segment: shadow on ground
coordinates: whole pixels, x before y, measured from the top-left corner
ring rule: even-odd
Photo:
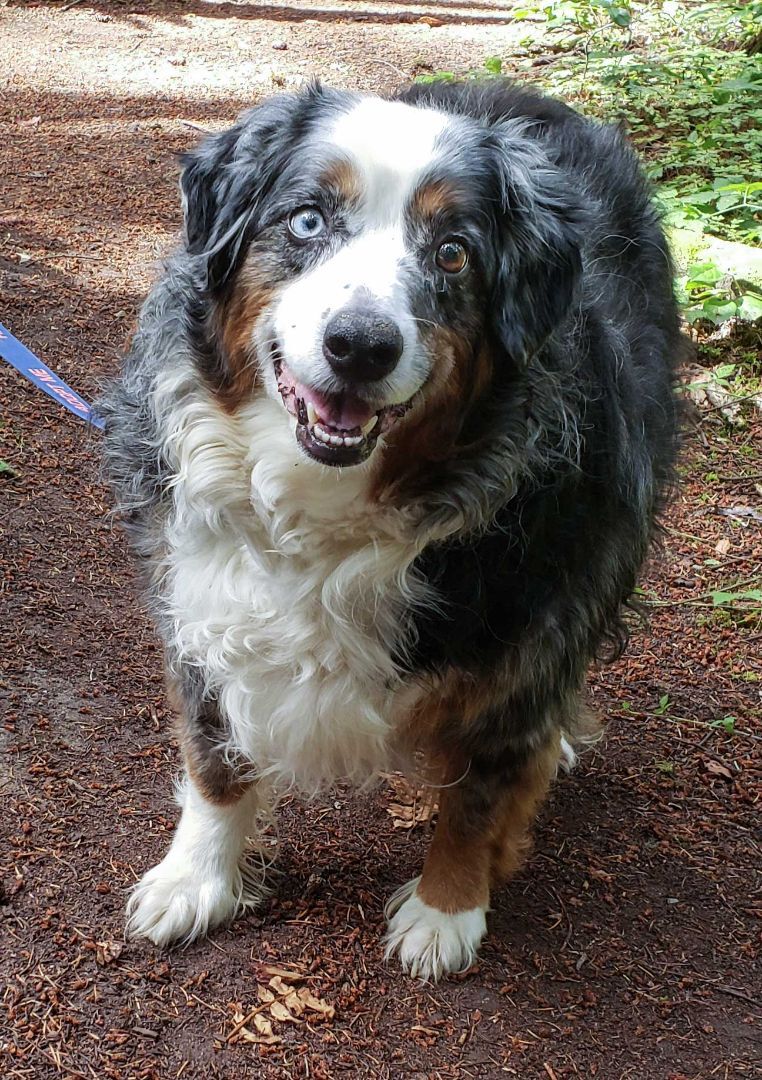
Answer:
[[[216,2],[199,0],[185,0],[181,3],[164,2],[132,3],[126,11],[119,4],[103,0],[91,0],[78,6],[79,10],[92,10],[114,19],[142,27],[136,16],[145,16],[173,23],[183,23],[191,16],[208,19],[225,19],[247,21],[279,21],[288,23],[315,22],[338,23],[372,23],[394,25],[434,20],[436,25],[499,25],[513,20],[509,8],[466,0],[461,3],[455,0],[432,3],[398,0],[384,0],[378,7],[400,6],[407,10],[391,11],[378,10],[371,0],[365,0],[362,4],[323,6]],[[47,6],[60,11],[61,5],[50,0],[36,0],[35,6]]]
[[[98,477],[98,438],[7,369],[0,369],[2,455],[18,475],[0,474],[3,617],[0,623],[3,772],[0,985],[10,1034],[1,1047],[3,1076],[151,1080],[256,1077],[464,1078],[601,1076],[609,1080],[752,1075],[755,959],[753,745],[637,712],[612,723],[608,740],[557,786],[537,829],[535,851],[525,872],[498,894],[479,968],[435,987],[422,986],[382,961],[383,901],[396,886],[419,871],[429,833],[394,829],[386,789],[360,796],[340,789],[307,805],[288,799],[281,812],[281,855],[263,908],[191,948],[168,953],[122,941],[124,901],[129,886],[167,850],[176,818],[170,787],[178,762],[164,690],[160,650],[140,604],[134,572]],[[217,126],[234,118],[240,101],[200,102],[187,95],[116,96],[28,89],[3,94],[0,117],[19,148],[4,168],[0,271],[4,321],[76,388],[92,394],[99,377],[111,373],[157,258],[179,224],[176,154],[200,136],[181,121]],[[719,679],[717,663],[696,664],[687,646],[714,648],[721,631],[706,640],[690,606],[657,608],[654,633],[636,633],[627,658],[593,679],[594,704],[605,714],[624,713],[623,694],[643,708],[659,699],[667,679],[676,705],[697,724],[711,721]],[[260,1046],[231,1038],[236,1008],[252,1009],[259,1000],[263,961],[290,969],[337,1010],[330,1023],[276,1025],[279,1043]],[[694,556],[672,540],[646,583],[669,599],[674,577],[696,573]],[[156,18],[211,11],[195,1],[186,5],[93,5],[116,19],[141,10]],[[676,502],[669,517],[678,537],[695,530],[684,502]],[[709,753],[739,767],[729,781],[704,767]],[[699,477],[708,465],[690,436],[685,467]],[[726,708],[751,713],[751,683]],[[216,14],[241,18],[240,5],[225,4]]]

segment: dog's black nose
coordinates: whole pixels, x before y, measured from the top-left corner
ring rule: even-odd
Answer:
[[[403,350],[403,339],[400,329],[394,321],[377,312],[353,309],[337,312],[329,321],[324,334],[323,353],[336,374],[354,381],[377,381],[389,374],[397,365]]]

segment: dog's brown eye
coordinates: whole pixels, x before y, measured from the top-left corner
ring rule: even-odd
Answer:
[[[436,264],[444,271],[449,274],[458,274],[464,270],[468,262],[468,253],[465,247],[459,241],[449,240],[439,246],[436,253]]]
[[[326,222],[320,211],[313,207],[303,207],[294,212],[289,219],[288,226],[292,234],[299,239],[306,240],[312,239],[322,235],[326,228]]]

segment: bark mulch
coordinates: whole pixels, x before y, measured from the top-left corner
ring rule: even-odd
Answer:
[[[289,801],[280,813],[280,851],[271,897],[260,910],[188,949],[168,953],[122,940],[125,891],[166,849],[176,817],[169,783],[179,764],[168,726],[159,648],[139,604],[125,542],[112,525],[98,473],[98,437],[3,365],[0,455],[16,472],[0,474],[2,585],[0,668],[3,828],[0,837],[0,1073],[17,1078],[419,1077],[630,1078],[645,1080],[752,1076],[759,1067],[759,895],[760,627],[759,612],[713,607],[710,592],[759,580],[762,546],[760,520],[732,512],[761,504],[760,422],[731,432],[718,413],[695,416],[687,432],[680,490],[667,516],[664,542],[642,582],[651,626],[636,628],[625,658],[592,674],[590,699],[608,720],[608,738],[557,784],[537,828],[535,851],[525,871],[498,895],[478,967],[435,987],[409,980],[382,959],[383,900],[418,869],[432,825],[425,817],[411,830],[392,786],[360,796],[342,788],[306,806]],[[197,136],[187,123],[219,127],[248,97],[240,80],[227,87],[223,75],[241,39],[264,54],[285,30],[269,6],[244,21],[231,5],[207,18],[208,4],[4,5],[14,44],[0,40],[9,93],[0,94],[0,290],[3,322],[84,395],[114,368],[155,262],[178,224],[174,155]],[[349,32],[384,32],[395,64],[410,73],[421,60],[446,68],[447,49],[489,55],[487,33],[509,33],[461,21],[442,28],[350,16],[372,6],[344,4]],[[324,22],[300,22],[304,4],[289,23],[286,58],[248,98],[308,67],[332,74]],[[349,67],[333,81],[388,85],[394,74]],[[464,3],[452,10],[490,13],[500,6]],[[202,65],[221,79],[209,91]]]

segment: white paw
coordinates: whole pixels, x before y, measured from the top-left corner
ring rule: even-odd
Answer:
[[[422,901],[415,890],[421,878],[416,878],[401,887],[387,903],[385,913],[389,922],[386,938],[385,959],[397,955],[405,971],[426,981],[436,982],[444,974],[466,970],[473,964],[480,944],[486,932],[486,909],[481,907],[453,914],[442,912]]]
[[[560,758],[559,765],[567,774],[575,768],[578,758],[574,747],[567,737],[562,734],[560,741]]]
[[[212,928],[231,920],[242,911],[257,904],[262,898],[264,891],[252,867],[245,863],[224,874],[212,866],[200,871],[180,862],[171,850],[164,860],[147,872],[134,888],[128,902],[126,932],[128,937],[146,937],[160,947],[176,942],[187,943],[206,934]]]
[[[204,935],[212,928],[231,919],[242,910],[258,903],[264,894],[262,883],[265,865],[254,868],[244,854],[247,837],[259,806],[258,794],[254,784],[235,804],[217,805],[204,799],[189,777],[176,792],[183,811],[170,850],[162,861],[146,873],[134,888],[127,907],[127,936],[148,938],[160,947],[175,942],[187,942]]]

